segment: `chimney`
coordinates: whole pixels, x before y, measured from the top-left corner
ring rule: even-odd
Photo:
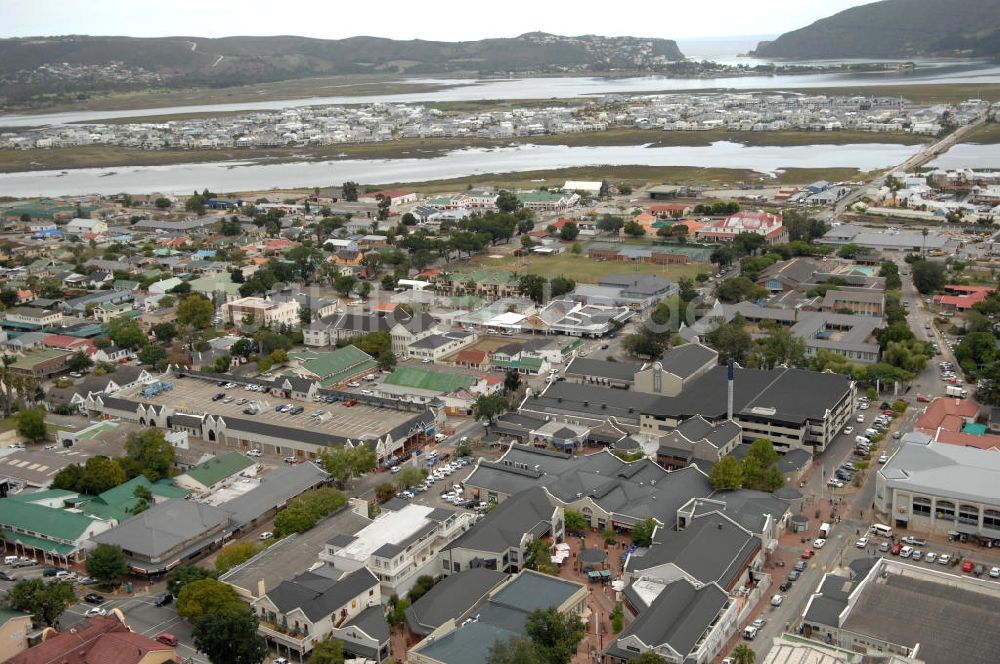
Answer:
[[[262,578],[258,580],[257,588],[258,590],[258,597],[262,597],[266,595],[265,580]]]
[[[734,360],[730,357],[727,362],[727,418],[732,421],[733,415],[733,400],[734,378]]]

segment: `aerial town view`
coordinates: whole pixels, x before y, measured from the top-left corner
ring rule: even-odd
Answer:
[[[995,0],[717,0],[608,6],[513,1],[502,6],[388,0],[368,9],[321,2],[4,2],[0,41],[0,664],[1000,664],[1000,4]]]

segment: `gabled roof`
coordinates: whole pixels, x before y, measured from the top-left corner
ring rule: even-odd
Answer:
[[[607,378],[612,380],[632,382],[634,378],[634,374],[642,368],[642,364],[628,361],[614,362],[590,358],[575,357],[565,369],[565,375]]]
[[[83,514],[37,504],[5,499],[0,514],[0,526],[5,530],[21,529],[28,532],[41,534],[53,539],[73,541],[80,539],[95,522],[94,518]],[[7,532],[4,537],[14,541],[18,536],[16,532]]]
[[[682,378],[687,378],[704,365],[717,360],[718,354],[715,350],[696,343],[689,343],[673,348],[667,352],[659,362],[663,369]]]
[[[316,622],[333,614],[368,589],[375,589],[379,584],[379,579],[364,566],[357,570],[341,576],[339,572],[331,568],[320,568],[314,571],[306,572],[280,584],[265,595],[279,611],[286,614],[300,608],[309,620]]]
[[[147,510],[120,525],[92,538],[95,542],[116,545],[128,551],[153,559],[157,558],[185,543],[195,539],[215,529],[228,525],[230,521],[229,513],[220,508],[193,501],[175,499],[153,505]]]
[[[421,636],[426,636],[450,619],[457,619],[472,609],[479,603],[498,585],[508,577],[505,573],[485,568],[471,568],[444,578],[406,610],[406,618],[411,631]]]
[[[253,460],[239,452],[230,452],[211,458],[189,470],[185,474],[196,482],[206,487],[211,487],[217,483],[240,472],[255,464]]]
[[[473,527],[446,546],[443,550],[460,549],[500,553],[512,548],[519,548],[525,535],[529,534],[536,538],[544,536],[551,528],[551,520],[554,509],[545,492],[540,486],[514,495],[498,505]]]

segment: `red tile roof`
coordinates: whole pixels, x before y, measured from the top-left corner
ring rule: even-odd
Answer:
[[[915,421],[915,427],[934,430],[941,428],[952,431],[960,431],[966,419],[975,419],[979,412],[979,406],[971,401],[952,398],[940,397],[930,403],[924,413]]]
[[[485,351],[474,349],[464,349],[457,354],[455,358],[455,362],[476,365],[482,364],[485,360],[487,355]]]
[[[937,303],[954,307],[960,309],[969,309],[975,304],[986,299],[987,295],[995,290],[995,288],[989,287],[980,287],[960,285],[946,285],[945,289],[948,291],[957,292],[961,294],[955,294],[935,295],[933,299]]]
[[[136,664],[151,652],[165,652],[174,653],[174,649],[145,636],[133,633],[115,616],[88,618],[64,632],[51,636],[41,643],[8,660],[5,664]]]

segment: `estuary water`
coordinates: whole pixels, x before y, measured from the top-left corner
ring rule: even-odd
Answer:
[[[435,158],[364,159],[275,163],[251,161],[237,161],[157,166],[24,172],[0,174],[0,195],[22,197],[153,192],[182,193],[206,187],[214,191],[243,191],[275,188],[324,186],[349,180],[377,183],[414,182],[462,177],[484,173],[521,172],[583,166],[622,165],[677,166],[748,169],[768,173],[788,168],[850,167],[865,170],[885,168],[904,161],[919,150],[920,146],[889,144],[816,145],[806,146],[750,146],[721,140],[706,146],[672,147],[523,145],[489,149],[475,148],[456,150]]]

